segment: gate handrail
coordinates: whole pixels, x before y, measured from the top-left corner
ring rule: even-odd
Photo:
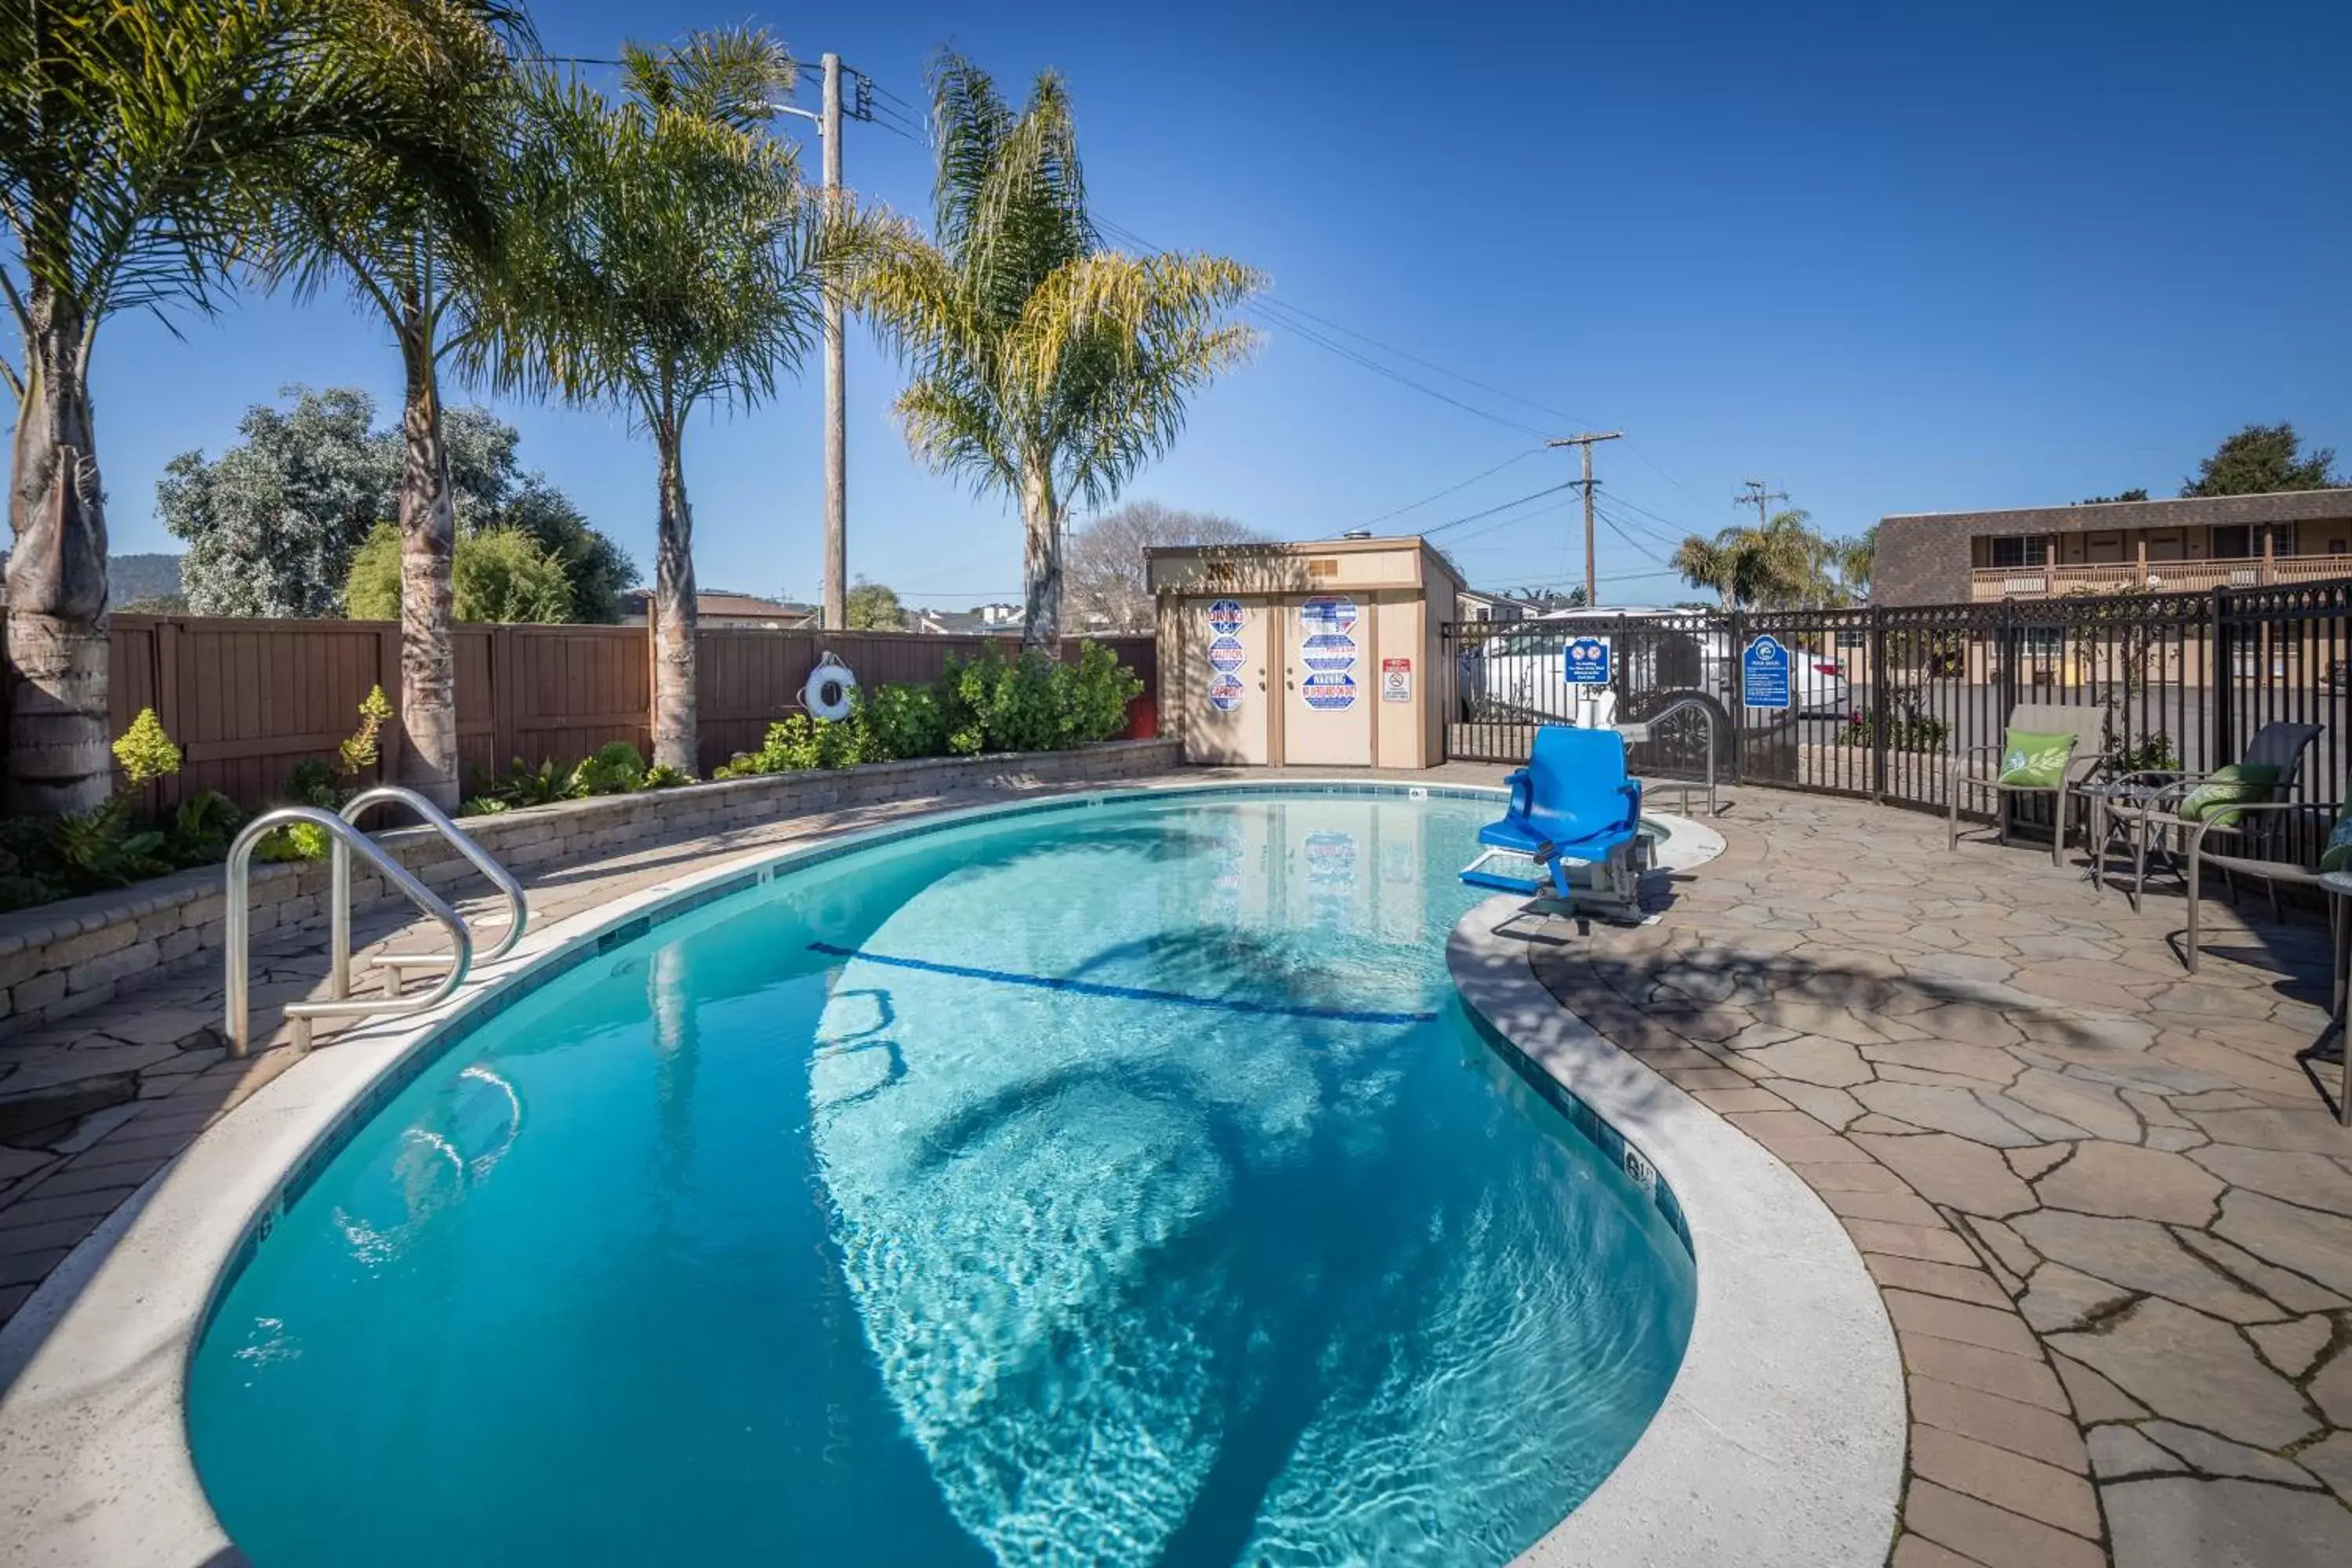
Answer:
[[[1718,815],[1717,766],[1719,740],[1719,704],[1702,693],[1686,693],[1675,698],[1657,711],[1639,720],[1614,726],[1630,744],[1637,740],[1648,741],[1652,728],[1683,710],[1700,710],[1706,719],[1707,734],[1706,779],[1709,816]]]
[[[303,1000],[288,1004],[284,1014],[294,1022],[296,1048],[307,1049],[313,1018],[422,1012],[442,1003],[464,982],[472,961],[472,940],[466,924],[454,909],[383,848],[338,815],[311,805],[287,805],[269,810],[252,819],[231,844],[226,867],[225,1022],[230,1057],[242,1058],[249,1053],[250,859],[260,839],[277,828],[304,822],[320,828],[336,847],[356,849],[387,881],[449,931],[455,950],[448,973],[435,989],[414,998]],[[341,900],[336,910],[347,920]]]
[[[481,956],[483,962],[495,962],[511,950],[524,934],[528,913],[526,895],[520,882],[428,799],[415,790],[394,785],[378,785],[359,793],[341,808],[341,820],[355,826],[367,811],[382,804],[405,806],[436,830],[504,894],[510,908],[507,932]],[[339,999],[349,995],[351,960],[350,860],[344,839],[339,836],[332,843],[331,903],[332,928],[331,943],[331,994]]]

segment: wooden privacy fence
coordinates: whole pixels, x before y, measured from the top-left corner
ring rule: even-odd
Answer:
[[[158,789],[159,808],[203,788],[217,789],[250,810],[279,797],[292,768],[305,760],[330,757],[358,724],[357,707],[374,684],[399,703],[399,628],[392,622],[200,618],[120,615],[112,617],[110,697],[112,732],[119,734],[142,708],[152,707],[185,755],[182,773]],[[461,785],[468,792],[512,763],[572,762],[614,740],[649,748],[652,658],[645,626],[466,625],[454,628]],[[898,633],[712,628],[698,634],[699,771],[706,774],[736,752],[756,747],[769,724],[800,708],[802,689],[822,654],[830,649],[866,684],[937,679],[950,658],[971,658],[992,646],[1011,654],[1018,639]],[[1158,669],[1149,636],[1100,639],[1145,680],[1129,733],[1152,733]],[[386,728],[377,778],[400,777],[398,725]],[[1075,660],[1084,641],[1067,639],[1063,657]]]

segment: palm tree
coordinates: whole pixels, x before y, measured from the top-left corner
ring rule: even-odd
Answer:
[[[940,472],[960,472],[1017,500],[1024,528],[1024,647],[1055,647],[1060,638],[1063,522],[1073,500],[1103,507],[1144,463],[1163,452],[1181,428],[1187,394],[1245,356],[1253,337],[1226,317],[1261,285],[1257,274],[1230,258],[1169,254],[1132,257],[1105,249],[1088,216],[1068,100],[1057,75],[1041,73],[1021,114],[1014,115],[984,73],[959,56],[944,53],[932,65],[935,244],[898,228],[858,272],[853,294],[911,364],[914,378],[896,405],[909,447]]]
[[[1776,514],[1761,526],[1727,528],[1709,540],[1695,534],[1685,538],[1668,563],[1696,587],[1714,589],[1725,609],[1826,607],[1837,595],[1837,580],[1832,574],[1840,549],[1811,528],[1809,512],[1790,509]]]
[[[318,178],[286,193],[264,261],[274,277],[292,279],[305,293],[339,281],[385,320],[399,348],[404,367],[403,461],[397,504],[400,534],[401,713],[404,779],[445,809],[455,809],[459,794],[452,618],[456,508],[442,427],[439,367],[444,358],[467,349],[480,325],[478,302],[499,285],[499,228],[489,218],[506,206],[482,198],[500,184],[516,104],[507,49],[532,44],[528,16],[498,0],[411,0],[373,9],[383,32],[378,47],[397,86],[436,107],[441,125],[465,158],[447,185],[420,184],[374,146],[352,142]]]
[[[621,102],[550,73],[531,78],[531,121],[518,163],[516,223],[504,256],[509,282],[492,303],[476,358],[500,384],[621,407],[653,437],[658,455],[654,742],[656,763],[690,773],[696,770],[696,616],[691,514],[681,460],[684,428],[697,406],[750,407],[768,396],[807,352],[818,321],[828,237],[852,226],[829,224],[800,182],[793,152],[760,132],[794,80],[795,64],[782,44],[761,29],[697,32],[672,48],[624,46]]]
[[[381,51],[358,45],[359,35],[400,0],[19,0],[0,11],[0,215],[15,244],[14,267],[0,266],[0,293],[23,338],[21,363],[0,367],[20,406],[15,436],[6,641],[13,701],[6,768],[10,807],[37,814],[89,808],[109,793],[106,523],[88,372],[96,334],[107,318],[125,310],[209,305],[226,269],[260,226],[272,193],[309,181],[328,153],[353,144],[373,148],[404,178],[439,187],[457,162],[433,103],[431,60],[390,69]]]

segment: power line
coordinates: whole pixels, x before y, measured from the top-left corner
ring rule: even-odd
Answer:
[[[1526,449],[1496,465],[1433,494],[1353,525],[1342,533],[1371,527],[1452,494],[1545,449],[1539,447]],[[1337,534],[1325,537],[1342,537]]]
[[[1401,349],[1296,304],[1269,299],[1265,304],[1303,317],[1391,354],[1489,394],[1572,424],[1592,423],[1476,379],[1423,357]]]
[[[1428,538],[1470,522],[1480,521],[1541,497],[1573,488],[1573,480],[1546,488],[1484,510],[1419,531],[1420,537]]]

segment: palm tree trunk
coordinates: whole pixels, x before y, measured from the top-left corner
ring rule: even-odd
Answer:
[[[653,630],[655,647],[653,738],[655,763],[691,774],[697,772],[696,580],[691,551],[691,516],[682,474],[680,424],[673,420],[656,426],[659,453],[659,504]]]
[[[7,808],[16,814],[41,815],[88,809],[104,802],[112,787],[109,750],[107,530],[87,381],[89,327],[79,302],[36,280],[26,301],[25,392],[14,441],[11,510],[14,546],[7,563],[5,642],[12,713],[8,727]]]
[[[401,532],[401,687],[398,713],[406,742],[402,757],[401,780],[446,811],[457,807],[459,796],[454,658],[452,565],[455,532],[454,505],[429,325],[419,300],[406,299],[398,331],[405,376],[403,424],[404,462],[397,505]]]
[[[1053,491],[1050,473],[1041,465],[1033,465],[1025,471],[1021,500],[1024,531],[1024,579],[1025,599],[1023,647],[1058,654],[1061,633],[1061,612],[1064,579],[1062,557],[1062,509]]]

